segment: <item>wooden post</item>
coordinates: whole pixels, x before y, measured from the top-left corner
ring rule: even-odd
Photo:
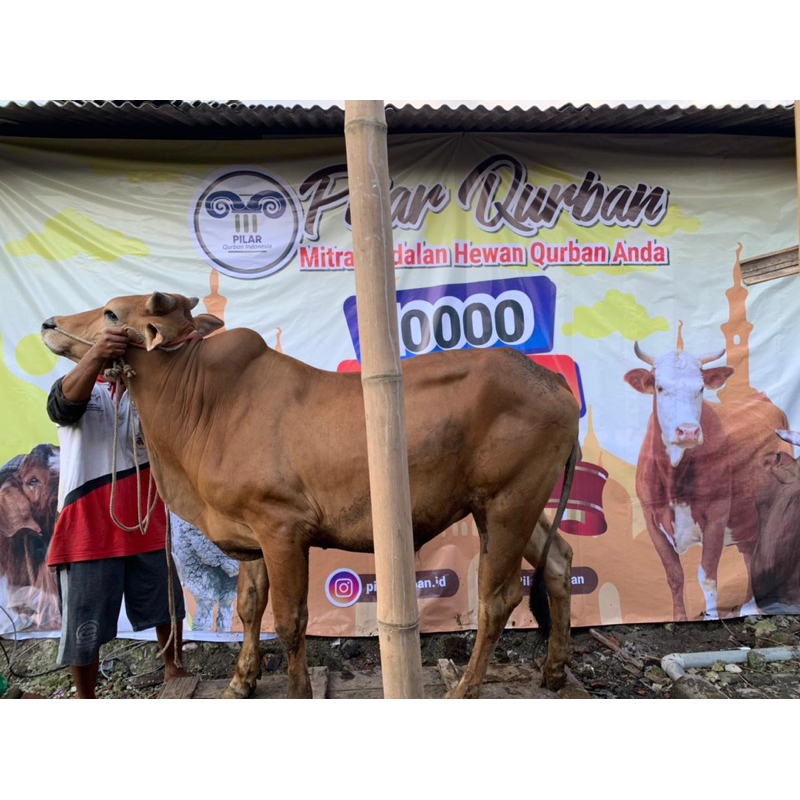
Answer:
[[[800,237],[800,100],[794,100],[795,144],[797,181],[798,209],[798,234]],[[800,245],[798,248],[798,261],[800,261]]]
[[[377,615],[384,693],[385,698],[423,698],[419,623],[413,549],[402,368],[400,360],[390,210],[388,160],[384,104],[380,101],[345,101],[345,138],[355,262],[355,275],[363,391],[366,420],[377,589]]]

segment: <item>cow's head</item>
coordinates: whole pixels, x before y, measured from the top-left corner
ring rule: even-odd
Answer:
[[[0,488],[0,536],[10,538],[26,531],[35,535],[40,535],[42,531],[40,526],[33,517],[30,501],[16,479],[4,481]]]
[[[155,292],[149,295],[126,296],[114,298],[100,308],[68,316],[51,317],[42,324],[42,337],[47,347],[53,352],[78,362],[98,337],[104,328],[121,326],[126,329],[131,340],[151,350],[163,343],[178,339],[196,331],[204,336],[223,326],[223,322],[211,314],[200,314],[193,317],[191,311],[198,303],[198,298],[188,298],[178,294]]]
[[[800,459],[795,459],[790,455],[784,452],[774,452],[764,457],[764,466],[781,484],[800,483]],[[786,430],[775,430],[776,434],[785,441],[795,445],[800,445],[800,433]]]
[[[59,448],[49,444],[40,444],[22,460],[17,474],[17,478],[22,489],[30,503],[32,512],[39,525],[44,526],[54,521],[56,513],[59,476]]]
[[[704,388],[717,389],[722,387],[734,370],[728,366],[704,368],[705,363],[717,360],[725,354],[725,350],[700,356],[695,356],[681,349],[669,352],[657,358],[652,357],[642,351],[636,341],[634,348],[636,355],[651,366],[649,370],[641,368],[630,370],[624,377],[625,381],[642,394],[654,394],[654,408],[661,430],[662,439],[672,466],[677,466],[686,450],[703,444],[703,434],[700,422],[701,418]]]

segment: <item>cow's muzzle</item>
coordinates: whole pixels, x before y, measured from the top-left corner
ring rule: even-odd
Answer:
[[[702,434],[700,426],[688,423],[677,426],[675,430],[675,444],[683,446],[694,446],[702,443]]]

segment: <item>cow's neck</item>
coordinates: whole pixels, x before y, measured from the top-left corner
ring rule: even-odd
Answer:
[[[136,374],[128,380],[129,391],[139,413],[154,475],[164,499],[170,504],[170,486],[163,481],[166,470],[172,476],[181,473],[175,467],[185,462],[184,455],[189,443],[195,444],[202,430],[201,417],[203,412],[202,393],[202,371],[199,367],[201,341],[188,341],[185,346],[175,351],[158,351],[128,350],[126,359]]]

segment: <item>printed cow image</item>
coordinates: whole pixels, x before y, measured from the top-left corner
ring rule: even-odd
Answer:
[[[195,601],[195,612],[192,618],[191,630],[225,632],[231,629],[234,604],[236,600],[239,562],[227,556],[197,528],[174,514],[170,514],[173,553],[182,586],[191,593]],[[215,604],[217,608],[216,619],[213,614]]]
[[[753,556],[751,569],[753,590],[757,605],[765,613],[800,614],[800,460],[784,452],[775,452],[766,457],[764,465],[771,478],[758,501],[759,536]],[[800,433],[786,430],[777,430],[778,437],[791,444],[800,445]]]
[[[720,389],[734,371],[731,366],[704,366],[723,357],[725,350],[697,357],[681,349],[654,358],[642,351],[636,342],[633,349],[638,357],[652,368],[631,370],[623,377],[636,391],[653,396],[653,409],[637,463],[636,488],[651,539],[663,563],[672,596],[674,620],[687,620],[684,596],[684,574],[680,558],[692,545],[703,547],[698,577],[705,599],[705,619],[718,619],[717,572],[723,547],[733,545],[742,553],[748,572],[758,533],[756,497],[765,478],[762,462],[774,438],[774,428],[787,426],[785,414],[761,394],[744,401],[711,404],[703,399],[704,389]],[[757,613],[750,589],[739,613]]]
[[[8,599],[7,604],[14,619],[14,626],[18,630],[34,627],[45,630],[56,628],[60,625],[55,577],[46,565],[47,552],[52,536],[56,517],[59,465],[59,448],[49,444],[40,444],[28,454],[16,456],[0,468],[0,578],[5,578]]]

